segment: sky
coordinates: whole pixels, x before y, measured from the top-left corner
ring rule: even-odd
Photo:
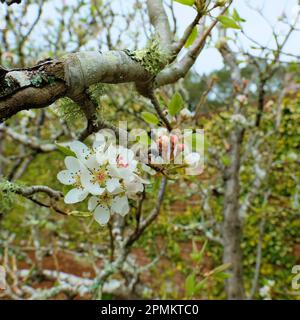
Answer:
[[[270,47],[274,47],[274,42],[272,39],[272,31],[269,25],[276,25],[276,31],[286,35],[286,28],[284,31],[284,25],[278,21],[278,17],[284,12],[291,20],[293,16],[292,13],[296,6],[299,0],[233,0],[232,8],[236,8],[240,16],[246,20],[242,25],[245,33],[256,40],[261,44]],[[218,51],[214,46],[217,40],[217,31],[215,30],[213,34],[211,45],[203,50],[195,65],[194,69],[200,74],[207,73],[223,67],[222,59]],[[186,27],[195,17],[196,11],[191,7],[174,2],[175,14],[177,18],[178,30],[178,36],[182,35]],[[230,29],[227,34],[235,39],[235,44],[232,40],[228,43],[234,48],[238,43],[245,50],[257,55],[257,50],[250,49],[252,44],[247,39],[240,31],[233,31]],[[287,52],[300,56],[300,32],[295,32],[284,49]],[[132,8],[134,0],[110,0],[114,6],[114,10],[118,11],[123,10],[126,12],[126,8]],[[55,19],[56,14],[54,10],[55,4],[61,4],[61,0],[53,0],[48,3],[47,9],[44,13],[45,17]],[[37,40],[42,44],[41,29],[35,30]],[[30,20],[37,14],[36,7],[32,6]],[[263,16],[269,21],[267,22],[254,8],[258,8]],[[292,59],[286,56],[282,58],[286,60]],[[79,0],[66,0],[71,2],[75,2]],[[1,27],[1,17],[0,19],[0,29]],[[300,29],[300,21],[299,23],[299,31]],[[87,48],[81,48],[84,50]]]
[[[277,25],[277,31],[283,34],[286,33],[282,23],[278,22],[278,18],[284,11],[287,16],[292,18],[296,5],[297,6],[298,0],[234,0],[232,7],[237,9],[240,16],[247,21],[243,24],[243,29],[247,35],[256,40],[261,44],[273,46],[274,42],[271,41],[272,37],[272,31],[268,24]],[[204,50],[203,50],[195,65],[195,69],[199,74],[208,73],[223,66],[221,56],[215,48],[209,48]],[[186,25],[191,21],[195,15],[195,10],[190,7],[175,3],[175,13],[179,21],[179,34],[182,34]],[[285,51],[300,56],[300,32],[296,32],[290,39],[285,48]],[[248,40],[237,30],[238,39],[244,48],[257,55],[257,51],[251,50],[251,46]],[[268,22],[265,21],[256,11],[251,9],[250,6],[253,8],[259,8],[261,13],[267,18]],[[282,59],[288,60],[292,58],[286,57]],[[232,34],[231,30],[228,35]],[[231,42],[233,46],[235,45]]]

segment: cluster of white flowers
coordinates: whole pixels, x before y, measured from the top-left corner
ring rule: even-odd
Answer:
[[[88,210],[92,212],[96,221],[100,224],[105,224],[109,221],[111,214],[115,213],[124,216],[128,213],[130,208],[128,201],[129,198],[135,198],[138,193],[144,191],[144,185],[149,182],[141,177],[144,171],[152,174],[153,170],[147,166],[135,160],[133,151],[121,146],[117,147],[107,143],[103,135],[97,134],[92,149],[79,141],[70,142],[69,147],[77,157],[67,156],[64,161],[67,169],[58,173],[57,178],[62,184],[74,186],[66,195],[64,201],[68,204],[72,204],[80,202],[90,196],[88,203]]]

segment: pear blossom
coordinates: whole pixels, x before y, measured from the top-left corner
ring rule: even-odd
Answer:
[[[81,174],[85,169],[81,162],[76,158],[68,155],[65,159],[65,164],[67,169],[60,171],[57,175],[57,179],[63,184],[68,185],[72,185],[75,187],[69,191],[66,195],[64,199],[65,203],[70,204],[76,203],[82,201],[87,197],[89,192],[82,186],[81,181]]]
[[[96,221],[100,224],[106,224],[109,220],[112,214],[118,214],[125,216],[130,210],[128,198],[134,199],[138,193],[144,191],[144,185],[150,182],[141,177],[141,173],[145,172],[153,174],[150,167],[141,164],[135,160],[133,151],[121,146],[117,147],[112,144],[108,145],[103,135],[97,134],[91,148],[79,141],[74,141],[68,144],[69,148],[73,151],[76,157],[66,157],[65,162],[67,169],[60,172],[57,177],[61,183],[69,185],[74,185],[74,189],[68,192],[65,198],[65,203],[71,204],[85,200],[89,194],[88,210],[92,212]]]
[[[89,199],[88,204],[88,210],[94,213],[94,218],[98,223],[102,225],[107,224],[110,218],[111,214],[115,213],[124,216],[129,212],[130,206],[129,208],[128,198],[125,196],[117,196],[113,198],[111,197],[106,198],[104,201],[96,196],[93,196]]]

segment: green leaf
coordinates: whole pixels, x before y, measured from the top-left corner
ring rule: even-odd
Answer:
[[[214,274],[220,273],[226,270],[230,267],[231,264],[229,263],[225,263],[227,264],[222,264],[222,265],[215,268],[209,272],[207,276],[216,275]]]
[[[246,20],[241,17],[240,16],[236,9],[233,9],[233,12],[232,17],[235,21],[240,22],[246,22]]]
[[[228,273],[224,272],[220,272],[214,275],[215,280],[216,279],[221,280],[225,280],[230,278],[232,276]]]
[[[192,45],[197,37],[198,33],[198,30],[196,26],[195,26],[192,31],[187,40],[184,46],[186,48],[187,48]]]
[[[202,290],[208,279],[209,278],[206,278],[202,280],[198,283],[197,284],[195,287],[194,293],[195,291],[196,295],[198,293]]]
[[[158,124],[159,122],[159,120],[156,115],[153,114],[149,112],[146,111],[141,113],[142,117],[147,123],[154,124]]]
[[[68,148],[61,144],[55,142],[55,144],[57,147],[57,149],[65,155],[67,156],[71,156],[76,157],[75,153]]]
[[[176,2],[180,3],[184,5],[193,6],[195,2],[195,0],[173,0]]]
[[[90,212],[75,211],[71,211],[70,213],[69,211],[69,215],[75,216],[78,217],[91,217],[93,214]]]
[[[224,166],[228,166],[230,163],[230,159],[228,155],[223,155],[220,159],[222,163]]]
[[[169,114],[172,116],[174,116],[183,108],[184,102],[182,97],[177,91],[173,96],[170,102],[169,103],[168,108]]]
[[[191,253],[191,257],[193,261],[198,262],[196,263],[200,264],[203,258],[207,244],[207,242],[206,240],[202,246],[201,250],[199,252],[197,246],[194,240],[193,241],[193,252]]]
[[[225,16],[221,16],[219,17],[218,18],[218,19],[221,23],[223,26],[223,27],[227,28],[240,29],[240,27],[235,21],[235,20],[229,17]]]
[[[186,295],[189,297],[193,296],[195,289],[195,281],[196,283],[195,274],[194,273],[190,274],[186,279],[185,284]]]

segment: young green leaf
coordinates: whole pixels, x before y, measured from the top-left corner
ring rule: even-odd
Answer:
[[[195,241],[193,239],[192,245],[193,243],[193,252],[191,254],[191,259],[199,264],[200,264],[203,258],[207,244],[207,241],[204,242],[200,251],[198,249]]]
[[[228,273],[224,272],[218,272],[220,273],[216,273],[214,276],[215,279],[220,280],[225,280],[230,278],[232,276]]]
[[[186,278],[185,285],[186,295],[189,297],[193,296],[195,289],[196,282],[195,275],[193,272],[192,274],[191,274]]]
[[[207,282],[208,278],[204,278],[204,279],[200,281],[200,282],[196,284],[194,291],[195,294],[197,294],[202,290],[204,286]]]
[[[147,123],[154,124],[158,124],[159,122],[159,120],[156,115],[153,114],[149,112],[146,111],[141,113],[142,117]]]
[[[187,48],[192,45],[197,37],[198,33],[198,30],[196,26],[195,26],[192,31],[187,40],[184,46],[186,48]]]
[[[229,17],[225,16],[222,16],[218,17],[218,19],[221,23],[224,28],[227,28],[240,29],[240,27],[236,22],[235,20]]]
[[[225,155],[223,155],[223,157],[222,155],[220,159],[221,161],[224,166],[228,166],[230,164],[230,160],[229,156]]]
[[[63,153],[63,154],[67,156],[71,156],[76,157],[75,153],[68,148],[61,144],[57,143],[55,143],[56,146],[59,151]]]
[[[232,17],[235,21],[240,22],[246,22],[246,20],[241,17],[240,16],[236,9],[234,9],[233,12]]]
[[[184,5],[193,6],[195,2],[195,0],[173,0],[176,2],[180,3]]]
[[[169,113],[171,116],[175,116],[183,107],[184,102],[182,97],[177,91],[173,96],[170,102],[169,101],[168,109]]]
[[[220,273],[226,270],[230,267],[231,264],[230,263],[227,263],[223,264],[215,268],[208,273],[207,276],[216,275],[214,274]]]
[[[71,211],[70,213],[69,211],[69,215],[71,215],[77,217],[90,217],[94,214],[90,212],[75,211]]]

